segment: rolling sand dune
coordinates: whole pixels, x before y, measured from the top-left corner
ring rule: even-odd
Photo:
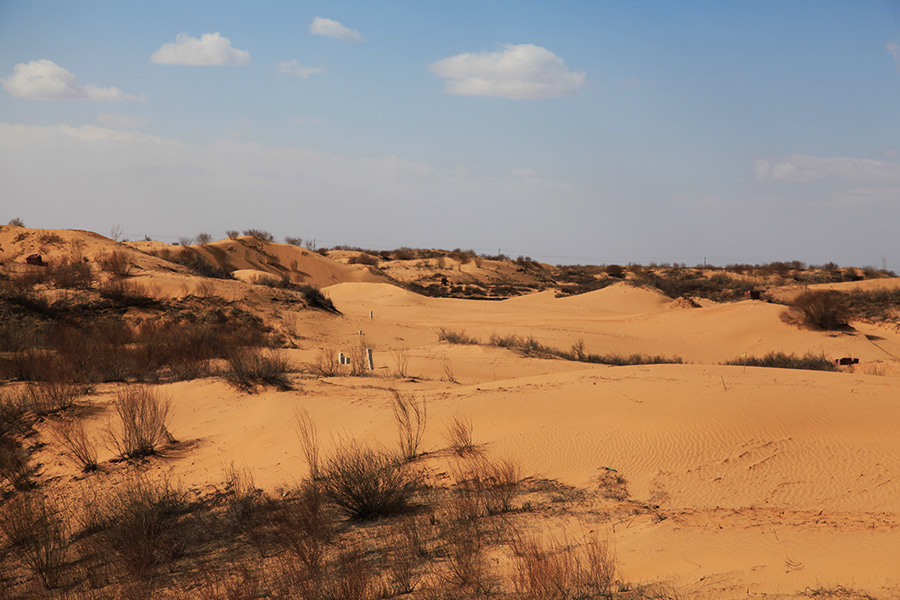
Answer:
[[[691,598],[796,597],[806,589],[849,587],[879,598],[900,598],[900,333],[890,326],[858,323],[844,332],[815,332],[789,325],[780,318],[783,307],[753,300],[725,304],[674,302],[655,291],[618,284],[580,296],[558,298],[550,291],[494,302],[424,297],[385,283],[365,281],[370,273],[293,247],[270,244],[254,249],[248,240],[227,240],[198,250],[228,255],[229,266],[244,269],[244,275],[283,273],[276,263],[303,281],[340,281],[325,290],[343,315],[298,309],[271,289],[238,281],[208,280],[153,266],[154,257],[138,252],[144,272],[133,279],[156,287],[161,295],[209,294],[248,302],[269,322],[279,324],[297,347],[283,351],[298,366],[361,347],[374,349],[376,377],[295,377],[295,391],[243,394],[216,378],[162,385],[174,401],[169,430],[179,442],[165,450],[155,467],[201,492],[219,486],[230,463],[251,469],[259,486],[273,493],[295,486],[306,474],[292,418],[297,407],[307,410],[319,429],[324,452],[348,437],[393,447],[397,436],[389,406],[391,386],[429,401],[424,463],[440,476],[450,469],[443,432],[446,422],[456,414],[471,415],[476,443],[491,456],[512,458],[533,483],[546,479],[584,490],[584,502],[522,516],[530,528],[563,539],[577,539],[587,530],[601,531],[615,546],[625,580],[666,582]],[[492,334],[531,336],[546,345],[566,350],[581,339],[589,353],[680,356],[686,363],[619,367],[523,356],[513,350],[481,344],[452,345],[437,339],[441,327],[487,341]],[[723,365],[723,361],[772,351],[858,357],[861,363],[838,373]],[[36,450],[44,477],[65,489],[83,481],[51,443]],[[104,384],[92,401],[100,408],[86,420],[89,433],[100,437],[116,385]],[[9,260],[34,249],[4,228],[0,242]],[[113,247],[108,239],[68,232],[84,241],[84,256],[94,256]],[[611,472],[625,479],[624,495],[608,498]],[[104,486],[117,467],[104,466],[90,481]],[[103,449],[99,460],[108,466],[113,452]]]

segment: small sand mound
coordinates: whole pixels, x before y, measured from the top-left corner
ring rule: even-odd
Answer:
[[[701,306],[696,301],[686,296],[682,296],[669,303],[667,306],[669,309],[674,310],[689,309],[698,308]]]

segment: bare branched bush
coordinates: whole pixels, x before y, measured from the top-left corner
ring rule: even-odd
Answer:
[[[23,397],[25,406],[39,416],[45,416],[73,407],[76,401],[84,392],[84,386],[71,381],[65,381],[55,376],[52,380],[28,383],[25,388],[25,393]]]
[[[74,418],[64,418],[57,421],[52,422],[50,427],[53,435],[58,444],[62,446],[67,457],[74,463],[81,467],[83,472],[88,472],[96,470],[98,466],[96,445],[88,436],[81,420]]]
[[[242,231],[244,236],[251,236],[256,238],[262,241],[270,242],[274,242],[274,236],[269,232],[265,230],[253,228]]]
[[[271,385],[282,391],[293,389],[287,374],[292,370],[289,361],[279,352],[265,352],[257,348],[246,347],[237,349],[230,353],[227,360],[228,365],[224,373],[226,381],[236,388],[249,393],[255,393],[257,385]]]
[[[30,477],[33,470],[29,464],[29,454],[20,441],[20,437],[30,429],[24,419],[24,411],[20,403],[10,396],[0,391],[0,482],[5,480],[17,490],[25,490],[31,487]]]
[[[172,440],[172,435],[168,432],[167,423],[171,401],[149,386],[139,385],[121,388],[117,393],[113,405],[121,423],[121,428],[118,432],[108,425],[106,430],[109,441],[119,455],[126,458],[137,458],[154,454],[164,443]]]
[[[52,589],[58,586],[62,568],[65,564],[69,545],[68,522],[57,505],[36,492],[19,493],[0,507],[0,528],[5,533],[20,559],[40,580],[46,589]]]
[[[460,414],[456,414],[446,423],[444,437],[449,447],[455,454],[462,455],[475,451],[476,447],[473,441],[473,426],[471,417]]]
[[[134,269],[134,265],[129,259],[125,252],[118,250],[103,255],[97,258],[97,263],[103,271],[110,273],[115,277],[124,278],[130,276]]]
[[[333,347],[329,346],[319,350],[313,363],[307,365],[308,370],[318,377],[333,377],[343,374],[343,365],[339,364],[337,356],[337,350]]]
[[[321,477],[317,484],[323,495],[339,512],[354,520],[366,520],[395,515],[407,511],[419,485],[401,459],[390,453],[362,446],[353,441],[340,447],[325,462],[322,468]]]
[[[461,471],[457,485],[460,490],[477,497],[485,513],[492,515],[508,512],[512,509],[512,503],[521,486],[521,470],[518,464],[508,459],[491,459],[482,455],[476,455],[468,460],[466,465]]]
[[[244,529],[252,519],[258,508],[261,501],[260,491],[255,486],[252,472],[247,468],[237,468],[233,462],[225,469],[225,490],[227,494],[227,511],[238,528]]]
[[[398,430],[401,456],[406,460],[413,460],[419,454],[419,450],[427,424],[427,407],[425,397],[419,402],[410,394],[404,394],[395,388],[391,388],[391,407],[394,420]]]
[[[302,247],[303,239],[299,237],[289,236],[285,236],[285,243],[293,246]]]
[[[349,353],[350,367],[350,375],[356,377],[363,377],[368,375],[368,363],[365,338],[361,338],[356,345],[351,346]]]
[[[305,461],[309,470],[310,478],[315,481],[320,478],[320,471],[319,467],[320,461],[318,431],[308,412],[304,409],[297,407],[294,412],[294,416],[297,429],[297,435]]]
[[[142,477],[136,477],[125,481],[97,499],[96,515],[98,532],[91,539],[100,554],[117,560],[127,573],[140,578],[147,578],[156,567],[169,561],[183,553],[186,532],[177,528],[177,517],[186,511],[186,497],[184,492],[167,481],[154,482]]]
[[[301,564],[308,575],[316,578],[320,577],[324,568],[324,561],[328,547],[335,533],[333,520],[327,509],[324,499],[315,486],[307,485],[299,490],[299,494],[281,501],[271,512],[271,520],[273,527],[273,535],[279,547],[284,548]]]
[[[408,374],[408,366],[409,362],[408,351],[406,348],[395,348],[392,352],[395,367],[394,374],[396,378],[405,378]]]
[[[593,534],[578,549],[571,544],[551,543],[547,548],[536,539],[516,539],[513,545],[516,559],[514,566],[513,582],[518,598],[525,600],[565,599],[570,598],[612,598],[616,592],[616,559],[606,543]]]
[[[462,331],[450,330],[442,327],[438,334],[439,341],[446,341],[452,344],[463,344],[472,345],[480,343],[479,339],[469,335],[463,330]]]
[[[427,526],[419,516],[411,516],[395,522],[389,528],[389,538],[387,558],[387,574],[390,587],[394,595],[399,595],[412,593],[425,575],[423,568],[429,555],[426,544],[424,528]]]
[[[824,291],[806,291],[797,296],[790,305],[790,309],[784,313],[784,319],[796,322],[812,329],[823,330],[831,330],[840,329],[847,326],[850,315],[850,309],[846,294],[832,290]]]
[[[476,520],[465,518],[443,521],[441,536],[443,553],[445,554],[445,571],[440,573],[435,587],[454,590],[457,594],[453,597],[473,597],[477,598],[488,597],[495,593],[497,585],[497,576],[492,570],[486,554],[487,542]]]

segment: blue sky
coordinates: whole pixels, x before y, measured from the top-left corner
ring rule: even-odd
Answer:
[[[120,224],[127,237],[171,240],[205,231],[219,238],[227,229],[264,228],[276,235],[315,239],[318,245],[461,247],[559,262],[764,262],[779,260],[900,267],[900,3],[894,1],[846,2],[257,2],[0,1],[0,219],[22,218],[30,227],[85,228],[103,233]]]

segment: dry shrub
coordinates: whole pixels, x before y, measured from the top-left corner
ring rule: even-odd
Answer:
[[[189,532],[184,528],[178,526],[177,518],[187,510],[185,493],[167,481],[152,482],[142,477],[129,479],[111,489],[104,497],[98,498],[94,517],[98,531],[91,539],[98,553],[103,557],[115,558],[128,574],[142,578],[148,577],[155,568],[183,554],[185,547],[185,538]]]
[[[473,426],[471,417],[460,414],[456,414],[446,423],[444,437],[450,450],[461,456],[475,451],[476,447],[473,441]]]
[[[479,344],[480,342],[477,338],[470,336],[463,330],[462,331],[448,330],[444,328],[441,328],[438,334],[439,341],[446,341],[452,344],[463,344],[470,345]]]
[[[388,535],[388,548],[386,572],[392,595],[412,594],[424,576],[423,567],[429,554],[427,550],[424,530],[426,526],[423,520],[415,515],[396,521],[389,526]]]
[[[227,360],[228,365],[224,373],[225,380],[236,388],[249,393],[254,393],[258,385],[271,385],[282,391],[292,390],[291,381],[286,375],[291,371],[291,367],[287,359],[279,352],[264,352],[257,348],[246,347],[237,349],[230,353]]]
[[[364,337],[360,338],[357,344],[351,346],[349,353],[350,367],[350,376],[363,377],[368,375],[367,345]]]
[[[99,256],[97,260],[101,270],[110,273],[116,277],[123,278],[130,276],[134,268],[134,266],[128,258],[126,254],[119,250]]]
[[[48,280],[55,288],[62,289],[88,289],[92,286],[94,279],[94,274],[88,264],[83,261],[65,259],[58,265],[49,269],[47,273]]]
[[[823,330],[832,330],[841,329],[847,326],[850,315],[850,309],[847,295],[833,290],[824,291],[806,291],[797,296],[790,304],[790,309],[782,315],[786,320],[796,322],[812,329]]]
[[[144,286],[130,279],[118,278],[112,278],[103,283],[98,286],[98,291],[103,298],[120,305],[129,306],[143,306],[152,303],[148,289]]]
[[[395,376],[398,378],[403,378],[407,377],[408,371],[408,366],[409,360],[407,348],[397,348],[392,351],[392,356],[394,360],[395,368]]]
[[[452,364],[450,359],[446,354],[442,356],[442,367],[444,374],[444,380],[454,383],[457,382]]]
[[[298,437],[303,455],[308,467],[311,480],[316,480],[320,478],[319,461],[319,446],[318,431],[308,412],[304,409],[297,407],[294,414]]]
[[[412,460],[419,454],[419,450],[427,424],[427,406],[424,396],[419,403],[412,395],[403,393],[395,388],[391,388],[391,405],[393,417],[398,430],[401,456],[407,460]]]
[[[84,386],[70,381],[61,380],[54,377],[52,380],[33,383],[29,382],[26,386],[23,398],[25,406],[39,416],[45,416],[73,407],[76,401],[84,392]]]
[[[317,486],[325,498],[342,514],[353,520],[367,520],[399,514],[408,510],[419,485],[401,459],[391,453],[362,446],[354,441],[341,446],[324,463]]]
[[[227,512],[239,529],[249,525],[258,509],[261,502],[261,492],[255,486],[252,472],[247,468],[239,469],[232,462],[225,471],[225,490],[227,494]]]
[[[29,454],[22,445],[20,437],[29,431],[30,427],[24,420],[24,411],[20,403],[15,401],[12,397],[0,392],[0,481],[5,479],[17,490],[27,490],[31,485],[30,477],[33,471],[29,464]]]
[[[321,496],[317,488],[311,485],[306,485],[300,489],[297,496],[286,498],[270,508],[269,522],[273,539],[280,548],[286,549],[304,570],[307,576],[319,577],[324,569],[324,561],[328,547],[335,534],[333,519],[326,509],[325,499]]]
[[[493,460],[483,455],[473,455],[454,468],[458,491],[464,496],[471,498],[475,504],[475,510],[479,513],[494,515],[512,511],[512,503],[521,486],[521,470],[517,463],[507,459]]]
[[[306,366],[308,370],[318,377],[332,377],[341,375],[343,372],[343,365],[340,365],[337,358],[337,351],[334,347],[331,346],[320,349],[314,362]]]
[[[125,387],[118,390],[113,405],[121,422],[121,431],[117,433],[108,425],[106,430],[109,441],[119,455],[125,458],[138,458],[154,454],[160,446],[173,439],[166,426],[171,403],[170,399],[148,386],[139,385]]]
[[[487,597],[494,594],[497,584],[497,576],[492,570],[486,554],[487,548],[487,541],[476,519],[456,518],[441,522],[441,530],[442,551],[445,557],[444,564],[445,568],[438,576],[432,587],[445,591],[449,588],[456,592],[452,597],[460,597],[461,594],[472,597]]]
[[[50,428],[56,441],[63,447],[65,453],[71,461],[81,467],[83,472],[88,472],[96,470],[98,466],[96,445],[88,436],[81,420],[74,418],[64,418],[51,423]]]
[[[579,549],[564,544],[554,543],[548,549],[535,539],[518,539],[513,545],[516,557],[513,581],[518,598],[525,600],[564,600],[570,598],[612,598],[616,592],[615,587],[616,561],[607,544],[594,535],[585,541]]]
[[[36,492],[19,493],[4,504],[0,509],[0,527],[6,535],[21,561],[38,577],[45,588],[52,589],[58,587],[62,568],[65,564],[69,545],[69,534],[67,522],[59,506]]]

